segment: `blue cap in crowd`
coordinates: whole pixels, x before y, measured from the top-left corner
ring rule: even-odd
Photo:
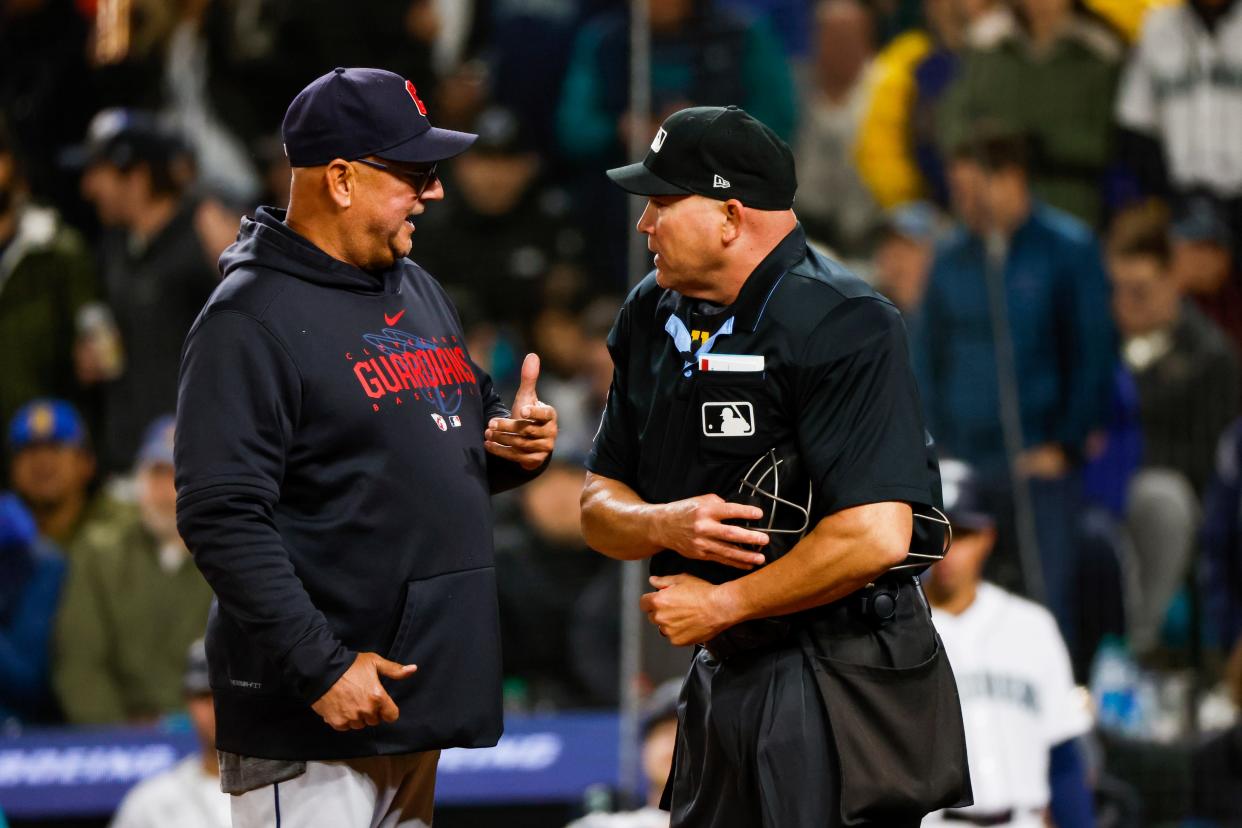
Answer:
[[[337,68],[313,81],[296,96],[286,112],[281,129],[285,152],[292,167],[306,167],[326,164],[337,158],[352,160],[372,155],[387,160],[411,163],[428,163],[450,158],[466,150],[476,139],[477,135],[432,127],[427,111],[413,83],[392,72],[371,68]]]
[[[84,143],[67,149],[61,155],[62,164],[74,168],[80,168],[106,162],[124,171],[141,162],[167,167],[180,158],[188,158],[191,153],[189,146],[176,131],[159,120],[155,114],[147,111],[121,108],[110,108],[99,111],[92,119]]]
[[[9,447],[12,452],[17,452],[32,444],[51,443],[85,446],[87,442],[87,433],[81,418],[71,404],[63,400],[49,398],[31,401],[18,410],[10,422],[8,436]]]
[[[185,671],[183,675],[183,690],[186,694],[191,696],[208,694],[212,692],[204,639],[200,638],[194,641],[189,647],[187,651]]]
[[[929,202],[917,200],[904,203],[893,208],[886,217],[886,228],[890,233],[921,243],[934,242],[939,232],[938,219],[935,207]]]
[[[1233,241],[1231,229],[1222,204],[1215,198],[1206,194],[1195,194],[1188,197],[1177,206],[1170,230],[1173,237],[1188,241],[1212,243],[1224,247],[1230,247]]]
[[[981,531],[995,526],[995,518],[977,474],[972,467],[961,461],[947,458],[940,461],[940,469],[944,510],[954,528],[969,531]]]
[[[164,415],[153,421],[146,429],[136,460],[136,465],[140,467],[151,465],[174,465],[174,433],[175,419],[173,415]]]

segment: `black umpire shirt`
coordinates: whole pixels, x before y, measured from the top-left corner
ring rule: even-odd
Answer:
[[[809,248],[799,225],[755,268],[732,305],[722,308],[659,287],[652,272],[628,296],[607,342],[616,368],[606,408],[587,466],[591,472],[625,483],[647,502],[662,503],[710,493],[738,502],[738,483],[758,458],[772,448],[797,451],[810,478],[813,495],[810,524],[848,507],[889,500],[933,506],[920,402],[909,364],[905,328],[898,309],[843,267]],[[722,564],[690,560],[666,549],[652,558],[652,574],[688,573],[717,584],[745,574]]]

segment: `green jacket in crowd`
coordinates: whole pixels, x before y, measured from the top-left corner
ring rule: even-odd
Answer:
[[[64,224],[53,209],[28,205],[20,209],[16,233],[7,243],[0,238],[0,424],[6,425],[21,405],[37,397],[61,397],[78,403],[73,358],[77,314],[84,305],[99,299],[99,287],[90,252],[78,234]]]
[[[140,520],[136,519],[91,523],[70,555],[69,571],[58,616],[53,657],[53,684],[68,722],[79,724],[98,724],[151,719],[183,708],[182,680],[188,646],[203,635],[213,593],[185,550],[163,562],[155,541]]]
[[[1033,191],[1044,202],[1068,212],[1095,228],[1101,219],[1103,174],[1113,155],[1113,106],[1122,56],[1121,42],[1103,24],[1081,17],[1075,18],[1043,54],[1036,54],[1027,33],[1012,19],[975,37],[964,57],[962,71],[942,100],[936,120],[942,133],[941,146],[952,149],[961,145],[981,122],[1028,135],[1032,139],[1031,180]]]

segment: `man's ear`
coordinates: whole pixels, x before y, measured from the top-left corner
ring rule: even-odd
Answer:
[[[356,171],[353,165],[337,157],[324,168],[325,184],[325,189],[331,199],[339,208],[344,209],[350,207],[356,193],[357,183]]]
[[[745,209],[742,203],[736,199],[731,199],[722,203],[722,242],[727,245],[737,240],[741,234],[745,218]]]

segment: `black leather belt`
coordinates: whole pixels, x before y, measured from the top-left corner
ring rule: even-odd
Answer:
[[[909,574],[894,574],[885,576],[838,601],[789,616],[757,619],[740,623],[726,630],[703,645],[716,660],[725,660],[741,652],[770,649],[792,640],[794,632],[806,622],[844,612],[855,614],[873,624],[884,625],[896,616],[899,587],[914,580]]]

